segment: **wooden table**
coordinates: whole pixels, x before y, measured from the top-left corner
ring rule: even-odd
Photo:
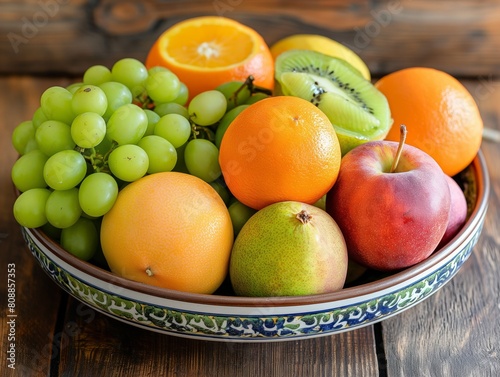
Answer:
[[[0,185],[0,267],[2,279],[0,283],[1,346],[0,375],[5,376],[230,376],[409,376],[500,376],[500,246],[500,146],[490,141],[483,141],[482,149],[489,167],[492,187],[489,207],[482,235],[471,256],[451,282],[425,301],[395,317],[378,324],[350,332],[308,340],[260,344],[218,343],[178,338],[141,330],[103,315],[70,297],[48,278],[27,249],[12,214],[14,192],[10,178],[10,169],[17,156],[10,142],[11,132],[18,123],[30,118],[44,89],[52,85],[66,85],[75,80],[62,77],[0,76]],[[478,79],[463,81],[476,98],[487,127],[500,130],[500,81]],[[7,271],[15,268],[16,296],[15,333],[11,332],[7,308]],[[15,370],[9,369],[7,357],[10,343],[15,347]]]

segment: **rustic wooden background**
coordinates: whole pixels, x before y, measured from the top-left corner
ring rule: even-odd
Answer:
[[[498,76],[500,72],[500,30],[497,26],[500,19],[500,2],[492,0],[473,1],[469,0],[350,0],[283,1],[273,0],[147,0],[143,1],[121,0],[0,0],[0,74],[24,73],[37,74],[62,74],[79,75],[91,64],[110,65],[120,57],[134,57],[143,60],[153,42],[166,28],[185,18],[201,15],[221,15],[238,20],[258,30],[269,44],[295,32],[318,33],[329,36],[350,47],[364,59],[375,76],[416,64],[442,69],[456,76],[473,78]],[[272,27],[279,22],[280,27]]]

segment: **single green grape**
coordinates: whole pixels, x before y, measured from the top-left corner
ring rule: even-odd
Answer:
[[[162,66],[155,66],[148,69],[148,75],[151,75],[155,73],[155,72],[164,71],[171,71],[167,68]]]
[[[134,144],[125,144],[119,146],[110,153],[108,160],[108,165],[111,173],[119,179],[128,182],[132,182],[140,178],[146,174],[149,166],[149,159],[147,153],[140,147]]]
[[[99,235],[97,229],[92,220],[82,217],[80,217],[75,224],[62,230],[60,240],[61,245],[65,250],[82,260],[88,261],[94,256],[99,248]]]
[[[179,95],[180,91],[180,82],[177,76],[173,72],[166,70],[160,70],[152,73],[148,76],[145,82],[145,88],[149,96],[154,102],[158,102],[163,103],[173,101]]]
[[[250,90],[246,84],[245,86],[243,81],[230,81],[220,85],[215,89],[224,94],[227,101],[227,111],[228,111],[246,102],[250,98],[251,94]]]
[[[134,101],[135,104],[140,106],[141,107],[147,108],[149,105],[149,101],[146,90],[145,83],[142,84],[134,87],[131,91]]]
[[[258,92],[259,93],[255,93],[246,100],[244,104],[250,105],[255,103],[261,100],[266,99],[270,97],[270,95],[264,93]]]
[[[148,109],[144,109],[144,113],[145,112],[148,119],[148,125],[145,133],[144,136],[153,135],[154,133],[154,129],[156,125],[160,118],[160,116],[152,110]]]
[[[102,142],[106,134],[106,123],[102,117],[99,114],[91,112],[86,112],[75,117],[71,126],[71,136],[76,145],[82,148],[91,148],[96,146]]]
[[[151,174],[155,173],[172,171],[176,164],[177,160],[177,152],[173,145],[165,139],[156,135],[151,135],[143,137],[138,143],[138,146],[142,148],[147,153],[149,162],[147,173]]]
[[[32,121],[28,120],[21,123],[17,125],[14,129],[12,133],[11,140],[13,146],[17,152],[21,155],[23,155],[32,150],[37,148],[35,136],[35,128]]]
[[[74,93],[84,85],[82,82],[76,82],[78,83],[73,83],[67,86],[66,88],[70,93],[74,95]]]
[[[181,115],[174,113],[170,114],[167,114],[161,117],[156,124],[154,130],[154,134],[160,136],[165,139],[169,141],[175,148],[178,148],[187,142],[190,136],[192,131],[190,122],[186,118]]]
[[[189,97],[189,90],[187,86],[187,85],[182,82],[180,82],[180,87],[179,92],[177,96],[172,102],[185,106],[187,104]]]
[[[312,204],[318,208],[323,209],[321,210],[326,210],[326,195],[324,195],[314,203]]]
[[[82,182],[79,189],[79,202],[81,207],[86,214],[93,217],[100,217],[106,214],[113,206],[116,200],[118,193],[118,185],[115,179],[110,174],[99,172],[88,175]]]
[[[35,139],[39,149],[48,156],[51,156],[56,153],[65,150],[69,150],[75,148],[75,143],[71,136],[71,127],[67,124],[60,121],[50,120],[41,124],[36,130],[35,135]]]
[[[144,135],[148,127],[148,118],[143,109],[133,104],[128,104],[120,107],[112,114],[107,123],[107,137],[115,141],[120,145],[129,144],[136,144]]]
[[[124,84],[117,82],[110,81],[112,82],[106,82],[99,85],[105,94],[107,99],[107,108],[103,116],[104,120],[108,120],[113,113],[120,107],[124,105],[131,104],[133,100],[133,97],[131,92]]]
[[[124,58],[119,60],[112,66],[111,71],[112,77],[112,81],[116,81],[123,84],[129,88],[133,95],[139,91],[143,86],[145,81],[148,77],[148,72],[146,68],[143,63],[136,59],[130,58]]]
[[[221,180],[217,179],[209,183],[216,191],[222,199],[226,205],[227,206],[228,205],[231,198],[231,194],[228,189],[226,184]]]
[[[11,178],[15,186],[19,191],[24,192],[34,188],[45,188],[47,185],[44,179],[43,172],[45,164],[48,158],[44,153],[39,150],[35,149],[22,156],[18,159],[16,161],[12,167],[11,172]]]
[[[176,148],[177,156],[177,161],[173,171],[186,173],[190,174],[186,166],[185,161],[184,155],[186,146],[187,146],[187,143],[178,148]]]
[[[82,85],[74,94],[72,100],[72,108],[75,115],[81,114],[87,112],[91,112],[96,113],[101,116],[105,114],[108,105],[107,102],[107,98],[105,93],[100,87],[93,85]]]
[[[186,107],[174,102],[168,102],[170,103],[165,103],[157,104],[154,109],[155,112],[161,117],[165,115],[174,113],[177,114],[181,115],[187,119],[189,119],[189,115],[188,111]]]
[[[184,153],[184,160],[189,173],[202,179],[207,182],[211,182],[220,177],[221,173],[221,169],[218,160],[219,151],[213,143],[205,139],[193,139],[187,143]]]
[[[57,242],[60,238],[61,232],[62,229],[54,227],[53,225],[48,222],[47,222],[39,228],[46,235],[53,240],[57,240]]]
[[[68,190],[55,190],[51,192],[46,202],[45,210],[47,219],[50,224],[57,228],[63,229],[73,225],[80,218],[82,211],[78,198],[78,190],[76,187]]]
[[[14,217],[20,225],[29,228],[37,228],[43,226],[47,221],[45,210],[46,202],[51,192],[45,188],[34,188],[20,194],[14,203],[13,210]]]
[[[65,88],[57,86],[53,86],[45,90],[41,96],[40,103],[41,108],[47,119],[59,121],[70,125],[75,116],[71,104],[73,95]]]
[[[44,110],[40,107],[38,107],[33,114],[32,118],[32,122],[35,129],[36,129],[44,122],[48,120],[49,120],[43,111]]]
[[[226,112],[227,106],[227,101],[223,93],[217,90],[208,90],[197,95],[192,99],[188,106],[189,118],[198,125],[203,126],[208,126],[217,123],[223,116]]]
[[[103,157],[108,153],[110,152],[113,146],[113,144],[111,140],[107,137],[104,137],[104,139],[98,145],[94,147],[95,152],[102,157]]]
[[[64,150],[54,154],[46,161],[43,173],[45,181],[53,190],[68,190],[78,185],[86,175],[87,167],[85,159],[81,154],[74,150]]]
[[[226,113],[220,121],[217,127],[215,134],[215,145],[219,148],[224,134],[229,126],[232,122],[242,111],[246,109],[250,105],[239,105]]]
[[[87,69],[84,73],[83,78],[83,84],[95,85],[97,86],[105,82],[112,81],[112,75],[110,70],[106,66],[100,65],[93,65]]]
[[[252,216],[257,212],[255,209],[251,208],[236,200],[228,207],[228,211],[232,222],[234,235],[236,238],[241,229],[251,216]]]

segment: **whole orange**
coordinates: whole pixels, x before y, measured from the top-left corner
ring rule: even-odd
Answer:
[[[306,100],[290,96],[269,97],[249,106],[236,117],[225,132],[220,145],[219,161],[224,179],[230,191],[239,201],[252,208],[259,209],[276,202],[288,200],[313,204],[327,193],[336,181],[340,166],[341,152],[337,136],[331,123],[321,110]]]
[[[146,176],[126,186],[120,193],[112,209],[103,217],[101,229],[101,242],[104,255],[112,272],[122,277],[152,285],[181,291],[210,294],[215,291],[226,277],[233,240],[233,231],[230,216],[222,199],[209,184],[194,176],[176,172],[164,172]]]
[[[452,176],[458,173],[469,165],[476,155],[480,147],[482,139],[483,123],[480,113],[472,95],[457,79],[445,72],[431,68],[413,67],[394,72],[381,78],[375,85],[387,98],[394,121],[393,126],[386,137],[387,140],[399,141],[400,135],[400,125],[405,124],[408,132],[406,142],[426,152],[435,159],[447,175]]]
[[[251,74],[255,79],[254,84],[272,89],[274,85],[274,61],[268,46],[260,34],[253,29],[229,18],[213,16],[203,16],[185,20],[174,25],[161,34],[150,49],[146,61],[147,69],[156,66],[163,66],[174,72],[183,83],[188,87],[190,98],[203,91],[214,89],[221,84],[231,81],[243,81]]]

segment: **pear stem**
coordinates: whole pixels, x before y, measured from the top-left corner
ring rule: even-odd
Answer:
[[[393,173],[397,168],[403,149],[406,139],[407,131],[406,127],[403,123],[400,127],[400,139],[397,151],[391,167],[390,172]]]
[[[302,210],[296,214],[296,218],[303,224],[305,224],[309,222],[312,218],[312,216],[304,209]]]

